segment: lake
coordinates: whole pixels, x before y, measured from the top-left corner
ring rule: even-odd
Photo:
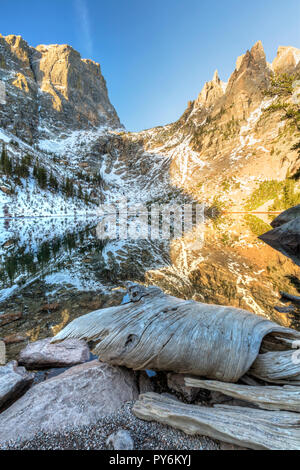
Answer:
[[[21,313],[19,320],[0,326],[0,337],[7,338],[8,360],[16,357],[28,338],[32,341],[54,335],[70,321],[78,316],[97,309],[120,304],[125,294],[126,280],[157,285],[167,293],[186,299],[192,299],[202,302],[236,306],[269,318],[285,326],[299,328],[297,315],[277,312],[273,307],[281,305],[279,291],[285,291],[296,295],[300,292],[299,267],[286,257],[258,239],[258,235],[268,230],[273,217],[267,214],[258,216],[247,214],[227,214],[214,219],[207,219],[179,238],[167,239],[129,239],[115,240],[97,238],[97,228],[100,220],[95,217],[73,217],[0,219],[0,323],[2,314]]]

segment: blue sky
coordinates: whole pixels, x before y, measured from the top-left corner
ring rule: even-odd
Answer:
[[[292,45],[300,48],[300,0],[217,0],[213,1],[193,0],[16,0],[0,0],[0,31],[3,35],[20,34],[31,45],[55,43],[68,43],[80,52],[83,57],[93,59],[100,63],[107,82],[110,98],[127,130],[138,130],[172,122],[182,114],[189,100],[195,99],[205,82],[212,78],[214,70],[218,68],[221,79],[226,81],[234,68],[236,57],[248,50],[257,40],[262,39],[268,60],[274,60],[278,45]]]

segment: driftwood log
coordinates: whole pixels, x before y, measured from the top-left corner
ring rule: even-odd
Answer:
[[[285,299],[290,301],[295,304],[295,305],[300,306],[300,297],[298,296],[292,295],[285,292],[280,292],[281,296]]]
[[[172,371],[185,374],[200,376],[225,382],[236,382],[247,373],[257,358],[261,358],[264,354],[259,354],[263,341],[267,340],[277,355],[283,354],[293,341],[300,339],[300,333],[291,329],[282,327],[264,318],[240,309],[182,300],[165,294],[157,287],[145,287],[131,283],[128,288],[127,303],[119,306],[98,310],[78,318],[73,321],[54,337],[54,342],[70,338],[81,338],[94,342],[94,350],[102,361],[115,365],[121,365],[137,370],[147,369]],[[298,364],[298,374],[300,374],[300,364]]]
[[[270,410],[283,410],[287,411],[300,412],[300,387],[296,386],[254,386],[235,384],[213,381],[202,380],[191,377],[186,377],[185,382],[186,386],[220,392],[227,396],[255,404],[260,408]]]
[[[268,352],[264,354],[259,354],[253,365],[249,371],[249,374],[264,381],[274,383],[282,383],[282,381],[298,381],[300,374],[299,367],[300,360],[296,356],[300,355],[294,350],[286,350],[288,351],[272,352]]]
[[[218,405],[211,408],[202,406],[188,405],[155,393],[147,393],[140,396],[133,408],[133,412],[138,418],[150,421],[157,421],[181,430],[187,434],[193,435],[197,434],[206,436],[229,443],[257,450],[300,450],[300,425],[299,414],[285,411],[268,411],[257,409],[234,406]]]

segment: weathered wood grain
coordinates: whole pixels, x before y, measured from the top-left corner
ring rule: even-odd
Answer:
[[[165,294],[157,287],[146,288],[138,285],[130,285],[128,289],[129,302],[119,306],[96,311],[78,318],[65,327],[52,341],[58,341],[68,338],[81,338],[94,341],[96,353],[102,361],[116,365],[121,365],[137,370],[149,369],[170,371],[209,378],[227,382],[237,382],[240,377],[246,374],[258,356],[262,341],[267,335],[274,334],[293,340],[300,339],[300,333],[294,330],[282,327],[264,318],[240,309],[182,300]]]
[[[249,374],[264,381],[274,383],[281,383],[282,380],[286,381],[299,380],[300,370],[300,361],[296,360],[297,350],[288,350],[286,351],[270,351],[263,354],[259,354],[249,371]]]
[[[140,396],[133,408],[133,412],[138,418],[150,421],[156,421],[173,427],[191,435],[203,435],[232,444],[257,450],[300,450],[300,425],[299,414],[285,411],[268,411],[257,409],[234,406],[218,405],[212,408],[202,406],[188,405],[182,403],[154,393],[148,393]]]
[[[205,389],[207,390],[220,392],[228,396],[241,400],[252,403],[263,409],[272,410],[283,410],[296,412],[300,413],[300,387],[294,386],[252,386],[236,384],[231,384],[222,382],[202,380],[190,377],[185,377],[185,386]]]

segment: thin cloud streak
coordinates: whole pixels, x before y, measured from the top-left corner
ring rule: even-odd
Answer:
[[[75,0],[75,5],[78,17],[79,22],[81,26],[83,35],[84,37],[84,45],[88,58],[92,58],[93,54],[93,48],[92,35],[90,21],[88,8],[87,4],[85,0]]]

